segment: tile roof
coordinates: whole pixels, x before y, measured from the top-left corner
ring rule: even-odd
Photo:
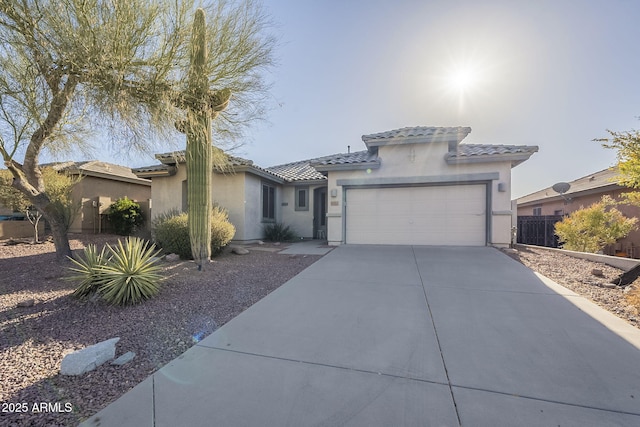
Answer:
[[[185,150],[180,150],[171,152],[157,154],[155,155],[156,159],[160,160],[163,164],[172,165],[185,162]],[[253,161],[246,159],[238,157],[233,156],[226,154],[227,159],[231,166],[253,166]]]
[[[58,171],[65,171],[71,173],[80,173],[86,175],[96,175],[107,176],[115,180],[123,180],[137,182],[146,184],[151,182],[147,180],[140,178],[133,172],[131,168],[123,166],[95,160],[88,161],[81,161],[77,162],[73,161],[48,163],[40,166],[44,167],[48,166]]]
[[[335,154],[316,158],[279,165],[266,168],[267,170],[280,176],[287,181],[322,180],[326,180],[326,176],[317,170],[325,166],[363,164],[369,163],[374,164],[378,162],[376,155],[365,150],[356,152]]]
[[[607,191],[618,188],[623,188],[616,183],[616,178],[619,174],[617,168],[609,168],[604,170],[587,175],[570,182],[570,189],[564,194],[568,196],[575,193],[588,192]],[[548,199],[561,196],[550,187],[549,187],[516,199],[519,205],[530,203],[541,202]]]
[[[421,126],[417,127],[408,127],[372,134],[361,136],[364,143],[386,140],[413,138],[424,138],[424,142],[430,142],[437,139],[451,139],[451,137],[455,137],[455,139],[461,140],[471,132],[471,127],[432,127]]]
[[[449,154],[449,157],[463,157],[507,155],[516,154],[531,154],[538,151],[538,146],[506,145],[474,144],[459,144],[457,147],[457,152]]]

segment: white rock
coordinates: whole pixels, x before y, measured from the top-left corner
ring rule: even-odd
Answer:
[[[120,366],[125,364],[133,360],[136,355],[136,353],[131,351],[128,351],[116,359],[111,362],[111,365],[115,365]]]
[[[249,253],[249,250],[245,249],[247,248],[237,247],[233,247],[232,250],[233,253],[240,255],[244,255]]]
[[[121,339],[117,337],[96,344],[74,352],[69,354],[64,357],[61,363],[61,375],[80,375],[93,370],[107,361],[115,358],[115,345]]]

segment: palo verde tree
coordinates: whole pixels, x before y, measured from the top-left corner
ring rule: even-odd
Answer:
[[[79,213],[81,208],[81,204],[72,200],[72,191],[74,186],[82,178],[69,176],[63,173],[60,173],[50,166],[42,169],[42,178],[45,184],[47,195],[51,203],[51,209],[54,209],[59,217],[63,219],[62,225],[65,231],[69,229],[72,223]],[[11,186],[13,178],[11,173],[7,170],[0,170],[0,203],[15,212],[21,212],[25,214],[27,218],[34,228],[34,244],[39,242],[38,228],[42,215],[38,210],[34,208],[29,199],[24,193]]]
[[[636,130],[618,132],[607,130],[611,138],[606,138],[596,139],[595,141],[601,142],[604,147],[617,150],[617,166],[620,175],[617,178],[617,182],[622,186],[636,189],[640,189],[640,132]],[[640,192],[634,191],[621,194],[629,204],[640,205]]]
[[[63,219],[52,206],[39,164],[39,159],[43,152],[64,152],[81,146],[93,129],[109,130],[115,142],[144,148],[149,141],[173,139],[176,121],[194,123],[185,105],[189,103],[188,95],[193,87],[189,82],[190,37],[193,25],[190,19],[196,9],[192,0],[0,0],[0,153],[13,178],[12,186],[22,192],[50,224],[58,257],[62,259],[71,254]],[[201,83],[214,93],[234,93],[233,101],[214,123],[216,134],[228,138],[240,135],[243,127],[263,113],[268,89],[263,71],[272,64],[273,37],[268,34],[269,24],[260,7],[251,0],[221,1],[202,4],[208,18],[206,54]],[[214,157],[213,161],[224,162],[224,156]]]

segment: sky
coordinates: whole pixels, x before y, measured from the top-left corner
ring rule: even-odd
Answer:
[[[271,107],[264,121],[256,123],[247,133],[244,145],[234,153],[264,167],[341,152],[365,150],[362,135],[410,126],[468,126],[473,129],[464,143],[538,145],[540,151],[512,170],[512,199],[564,181],[570,181],[614,165],[617,153],[592,140],[608,136],[606,130],[624,131],[639,128],[640,104],[640,1],[632,0],[482,0],[392,0],[346,0],[340,1],[264,0],[264,8],[276,24],[273,30],[280,41],[275,53],[278,64],[266,76],[273,84],[270,94]],[[104,151],[99,159],[135,167],[157,163],[151,156],[126,158]],[[468,84],[462,88],[452,83],[452,75],[465,74]]]

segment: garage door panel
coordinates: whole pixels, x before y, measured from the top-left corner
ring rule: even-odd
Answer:
[[[346,193],[347,200],[346,213],[346,243],[433,245],[486,245],[486,204],[485,185],[456,185],[455,186],[403,187],[367,189],[348,189]]]

